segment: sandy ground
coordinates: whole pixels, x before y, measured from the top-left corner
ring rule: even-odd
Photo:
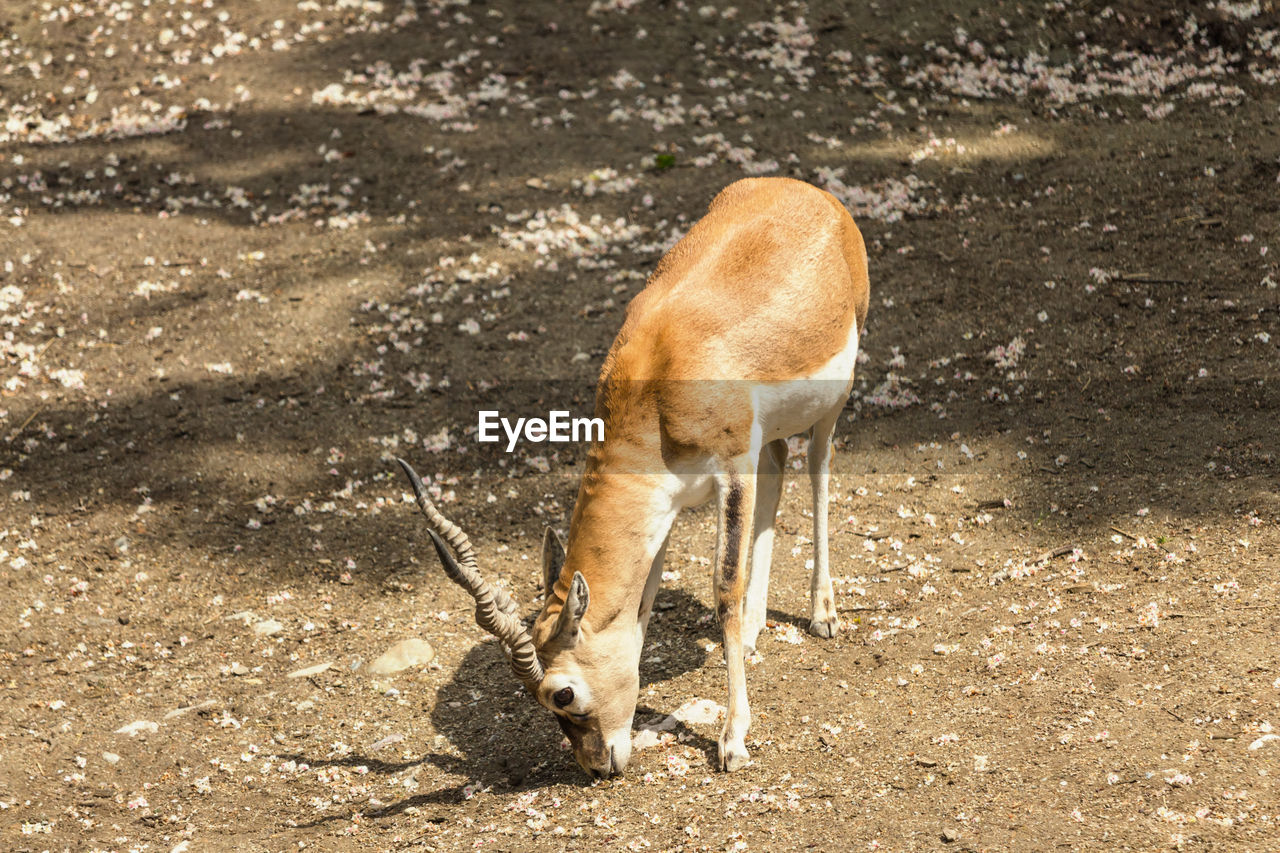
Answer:
[[[865,3],[501,2],[88,0],[7,4],[0,14],[0,507],[0,847],[11,850],[924,850],[1275,849],[1280,832],[1280,662],[1277,645],[1280,173],[1280,15],[1274,3]],[[438,569],[392,457],[412,458],[445,510],[473,534],[485,569],[535,611],[541,529],[568,525],[584,448],[526,444],[513,453],[474,441],[477,410],[590,412],[594,377],[627,305],[659,258],[724,185],[747,174],[792,175],[830,189],[848,205],[867,238],[874,300],[857,381],[836,441],[832,550],[844,631],[827,642],[806,635],[810,499],[801,471],[787,482],[776,549],[770,625],[750,668],[752,765],[728,776],[712,770],[725,678],[709,592],[714,516],[704,509],[680,517],[643,660],[639,726],[701,702],[615,781],[591,784]],[[406,637],[429,641],[435,658],[389,675],[371,675],[373,661]]]

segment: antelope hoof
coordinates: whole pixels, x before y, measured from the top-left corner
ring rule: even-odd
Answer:
[[[814,617],[811,622],[809,628],[809,632],[814,635],[821,638],[830,639],[836,636],[839,626],[839,621],[836,616],[826,617],[827,618]]]
[[[725,772],[733,772],[745,766],[749,761],[749,754],[744,744],[721,743],[719,747],[719,753],[720,769]]]

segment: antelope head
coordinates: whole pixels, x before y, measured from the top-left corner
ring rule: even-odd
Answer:
[[[466,534],[431,503],[419,476],[405,460],[397,459],[410,481],[418,503],[431,528],[427,529],[446,574],[475,598],[477,624],[500,640],[517,678],[540,704],[549,709],[570,743],[577,762],[596,779],[623,772],[631,751],[631,726],[639,690],[639,645],[635,630],[616,620],[597,634],[584,620],[591,598],[585,578],[576,571],[563,594],[556,592],[566,554],[561,541],[549,527],[545,532],[542,552],[545,604],[530,631],[519,618],[519,607],[505,592],[486,581],[477,569],[475,552]]]

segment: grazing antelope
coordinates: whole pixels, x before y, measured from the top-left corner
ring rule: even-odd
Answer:
[[[828,558],[828,474],[833,430],[851,388],[857,349],[870,301],[865,248],[860,233],[845,208],[827,192],[793,179],[765,178],[736,181],[716,196],[707,213],[663,258],[643,291],[632,302],[598,381],[595,415],[605,422],[605,439],[592,445],[570,522],[567,548],[547,529],[542,552],[545,604],[530,630],[520,620],[516,603],[479,575],[469,538],[430,503],[413,468],[400,460],[432,529],[428,531],[448,575],[475,597],[477,623],[504,643],[516,674],[534,697],[554,714],[582,767],[597,778],[622,772],[629,760],[642,645],[661,573],[669,531],[679,509],[716,497],[719,512],[713,586],[728,672],[727,718],[718,742],[720,768],[734,771],[749,760],[744,738],[750,722],[744,660],[764,625],[773,533],[789,436],[807,431],[810,437],[808,463],[814,501],[814,568],[811,584],[811,633],[829,639],[838,629]]]

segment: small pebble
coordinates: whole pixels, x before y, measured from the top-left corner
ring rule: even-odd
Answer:
[[[331,668],[333,664],[330,662],[319,664],[294,671],[288,674],[286,677],[292,679],[308,677],[322,673]]]
[[[435,652],[431,644],[422,639],[410,638],[396,643],[369,665],[368,671],[374,675],[384,675],[399,672],[412,667],[426,664],[434,658]]]
[[[256,635],[261,636],[270,636],[276,634],[284,629],[284,625],[275,619],[267,619],[253,624],[253,630]]]
[[[373,744],[369,747],[370,751],[378,751],[387,747],[403,741],[405,737],[403,734],[393,733],[381,739]]]
[[[164,715],[165,720],[173,719],[194,710],[202,710],[213,707],[217,704],[214,700],[210,699],[188,706],[181,707],[171,710]]]

